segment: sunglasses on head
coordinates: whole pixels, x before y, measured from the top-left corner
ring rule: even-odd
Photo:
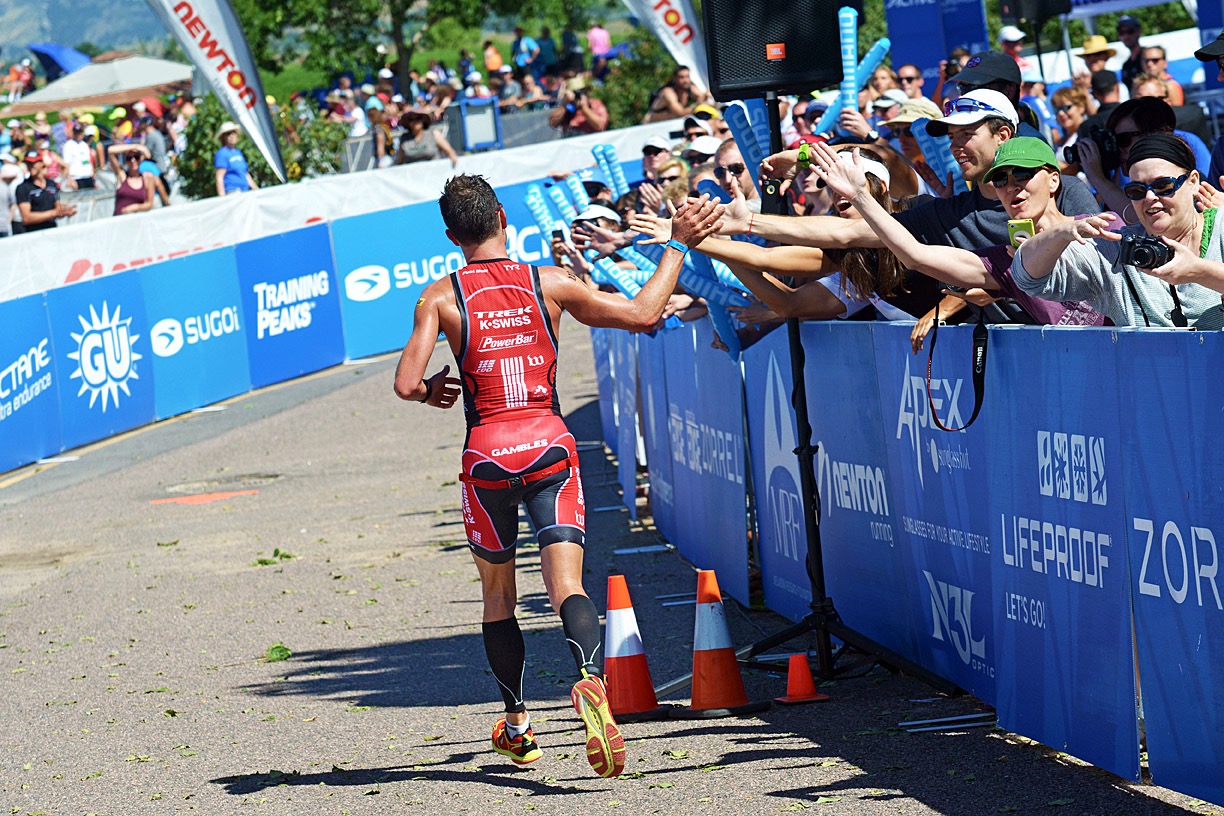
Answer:
[[[944,106],[944,112],[945,116],[949,116],[955,113],[961,112],[966,113],[985,112],[989,112],[1003,115],[1003,112],[989,104],[970,97],[957,97],[959,98],[947,100]]]
[[[666,152],[662,149],[657,147],[649,146],[643,148],[642,152],[644,156],[654,156]]]
[[[1010,168],[1009,170],[998,173],[993,176],[991,183],[996,189],[1002,189],[1008,187],[1014,182],[1022,187],[1034,178],[1041,168]]]
[[[1159,197],[1169,197],[1175,194],[1187,180],[1189,173],[1176,177],[1161,177],[1148,184],[1132,181],[1123,186],[1123,193],[1129,200],[1140,201],[1145,198],[1149,190]]]
[[[721,166],[714,167],[714,175],[719,179],[723,179],[729,173],[733,176],[737,177],[744,173],[746,169],[746,165],[742,163],[735,163],[725,167]]]

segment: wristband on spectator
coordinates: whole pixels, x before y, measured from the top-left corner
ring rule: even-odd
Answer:
[[[811,158],[810,151],[811,147],[809,143],[805,142],[799,146],[797,163],[799,168],[803,170],[809,170],[811,163]]]
[[[674,249],[682,253],[682,255],[687,255],[689,248],[683,243],[674,239],[670,239],[665,246],[668,248]]]
[[[753,235],[754,219],[754,214],[750,212],[750,218],[747,232],[746,235]]]

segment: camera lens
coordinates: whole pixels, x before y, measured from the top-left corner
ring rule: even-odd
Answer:
[[[1064,158],[1068,164],[1077,164],[1079,160],[1077,147],[1076,145],[1072,145],[1065,148],[1063,152]]]

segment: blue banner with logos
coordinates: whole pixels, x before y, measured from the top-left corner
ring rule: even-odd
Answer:
[[[249,391],[251,384],[247,353],[246,324],[243,314],[235,253],[232,247],[195,254],[147,267],[140,274],[146,312],[150,326],[151,363],[156,384],[154,399],[155,416],[160,420]]]
[[[613,330],[601,328],[591,329],[592,346],[597,387],[601,430],[604,442],[610,450],[615,450],[617,445],[617,425],[615,391],[612,368],[612,352]]]
[[[914,603],[927,601],[921,582],[915,583],[906,547],[896,528],[896,505],[885,429],[896,427],[892,417],[882,408],[876,373],[875,324],[862,325],[836,321],[802,325],[810,421],[817,450],[814,468],[820,505],[820,531],[827,591],[846,624],[913,660],[918,660],[919,652]],[[890,331],[883,341],[891,353],[899,333]]]
[[[793,384],[788,336],[785,326],[774,330],[742,353],[747,423],[760,565],[766,606],[794,621],[800,620],[811,611],[812,591],[806,567],[807,535],[801,496],[798,461],[794,451],[798,443],[795,415],[791,399]]]
[[[995,613],[989,544],[991,529],[987,458],[993,444],[983,420],[964,431],[951,433],[938,429],[932,414],[933,408],[947,427],[961,428],[972,412],[971,327],[941,328],[927,396],[925,352],[915,357],[910,346],[911,325],[873,323],[880,400],[887,446],[896,545],[907,563],[906,584],[911,592],[911,615],[919,626],[918,649],[919,662],[988,703],[995,704],[996,652],[993,636]]]
[[[947,59],[947,52],[958,47],[966,49],[971,55],[991,49],[991,45],[988,34],[986,13],[983,0],[939,0],[945,52],[939,59]]]
[[[1224,351],[1219,332],[1118,332],[1118,378],[1127,412],[1125,463],[1126,532],[1130,555],[1130,575],[1149,763],[1153,782],[1217,803],[1224,803],[1224,598],[1220,550],[1224,540],[1224,460],[1218,443],[1220,406],[1224,404],[1224,384],[1219,377]]]
[[[663,335],[673,461],[672,473],[677,517],[678,538],[672,542],[698,568],[716,570],[721,590],[743,603],[749,603],[746,498],[746,449],[744,435],[743,390],[740,368],[726,354],[711,347],[714,336],[710,321],[706,317]]]
[[[252,385],[257,388],[319,370],[343,361],[345,356],[339,301],[327,225],[319,225],[240,244],[235,248],[241,290]]]
[[[656,528],[666,540],[675,541],[678,535],[675,514],[671,442],[669,428],[663,333],[657,332],[653,335],[638,335],[638,378],[642,412],[641,425],[645,445],[650,487],[649,492],[651,513]]]
[[[885,10],[888,34],[891,42],[890,57],[893,68],[912,63],[922,69],[928,94],[933,91],[938,75],[939,61],[947,58],[949,50],[944,38],[944,26],[939,0],[885,0]]]
[[[1133,389],[1129,384],[1141,382],[1118,373],[1115,334],[1112,330],[1048,328],[1040,332],[1005,328],[992,332],[988,358],[987,421],[993,446],[986,464],[994,525],[987,542],[994,569],[994,645],[999,667],[996,705],[1001,725],[1132,780],[1139,779],[1139,744],[1126,543],[1127,531],[1118,384],[1123,382],[1128,403],[1148,387]],[[1175,414],[1138,409],[1132,417],[1169,417]]]
[[[0,473],[57,452],[61,449],[60,414],[58,394],[60,369],[56,366],[51,330],[43,294],[39,294],[0,303],[0,324],[5,328],[0,334]]]
[[[637,520],[636,497],[637,447],[638,439],[637,335],[626,331],[613,332],[613,351],[617,376],[615,380],[615,396],[621,421],[618,423],[616,453],[618,460],[618,480],[622,489],[622,501],[627,508],[631,519]]]
[[[347,356],[353,359],[403,348],[411,334],[415,307],[426,286],[463,267],[465,260],[459,248],[447,239],[439,208],[434,201],[337,220],[330,224],[336,271],[341,283],[339,294],[343,314],[344,346]],[[403,240],[406,229],[411,229],[412,241]]]
[[[154,380],[150,343],[139,273],[131,270],[51,290],[45,294],[58,375],[63,447],[76,447],[151,422],[154,418]]]

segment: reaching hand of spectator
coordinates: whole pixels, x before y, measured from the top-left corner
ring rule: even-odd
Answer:
[[[754,301],[751,305],[740,307],[728,305],[727,310],[744,324],[758,327],[763,323],[776,321],[781,319],[779,315],[759,301]]]
[[[638,188],[639,201],[641,202],[644,211],[658,214],[663,206],[664,197],[660,188],[655,182],[645,181]]]
[[[722,235],[734,235],[747,233],[750,229],[753,212],[749,209],[738,179],[732,176],[731,181],[733,199],[732,203],[726,206],[719,232]]]
[[[631,231],[616,232],[598,226],[591,221],[576,223],[571,230],[572,241],[579,250],[593,249],[599,257],[605,257],[632,243],[637,234]]]
[[[857,109],[849,108],[844,108],[838,118],[838,125],[841,130],[858,138],[863,139],[867,138],[871,129],[870,125]]]
[[[1220,290],[1220,285],[1215,279],[1216,275],[1204,276],[1203,272],[1219,265],[1208,261],[1204,261],[1199,258],[1198,254],[1179,242],[1164,236],[1158,236],[1173,252],[1173,257],[1168,263],[1152,268],[1140,268],[1141,272],[1160,279],[1173,286],[1189,283],[1196,283],[1216,290]]]
[[[700,198],[686,200],[674,211],[671,223],[673,238],[691,248],[696,247],[707,237],[715,232],[727,207],[703,194]]]
[[[664,320],[693,306],[696,300],[693,296],[687,293],[673,293],[669,298],[662,314],[662,319]]]
[[[953,192],[953,186],[951,172],[945,180],[941,180],[932,168],[924,161],[916,161],[913,168],[928,185],[933,192],[941,198],[950,198]]]
[[[852,163],[840,160],[837,154],[824,144],[819,144],[814,147],[815,160],[810,170],[819,178],[823,179],[828,187],[841,198],[852,200],[858,191],[866,188],[867,183],[866,176],[861,166],[860,154],[857,148],[852,150]]]
[[[935,315],[939,308],[937,307],[918,319],[911,333],[911,345],[913,353],[916,354],[922,350],[925,338],[933,326],[935,321]]]
[[[631,229],[650,238],[642,242],[649,244],[659,244],[666,243],[671,237],[671,225],[670,220],[662,218],[652,213],[632,213],[629,218],[629,224]]]
[[[760,165],[762,174],[768,177],[785,179],[794,177],[797,170],[798,150],[787,150],[772,155],[764,159]]]
[[[1091,74],[1086,70],[1079,70],[1074,73],[1072,80],[1072,84],[1086,93],[1090,93],[1091,83]]]
[[[1224,206],[1224,193],[1223,193],[1204,179],[1200,183],[1198,190],[1196,192],[1196,198],[1201,210]],[[1221,178],[1221,185],[1224,186],[1224,178]]]
[[[1002,296],[993,295],[989,292],[981,288],[975,287],[961,292],[948,289],[941,290],[944,296],[953,297],[979,307],[983,307],[1002,299]]]
[[[1083,216],[1079,216],[1055,228],[1059,230],[1066,230],[1077,243],[1086,244],[1088,239],[1100,237],[1115,241],[1120,241],[1122,237],[1120,233],[1111,231],[1107,228],[1113,224],[1122,225],[1122,220],[1118,215],[1110,210],[1099,214]]]

